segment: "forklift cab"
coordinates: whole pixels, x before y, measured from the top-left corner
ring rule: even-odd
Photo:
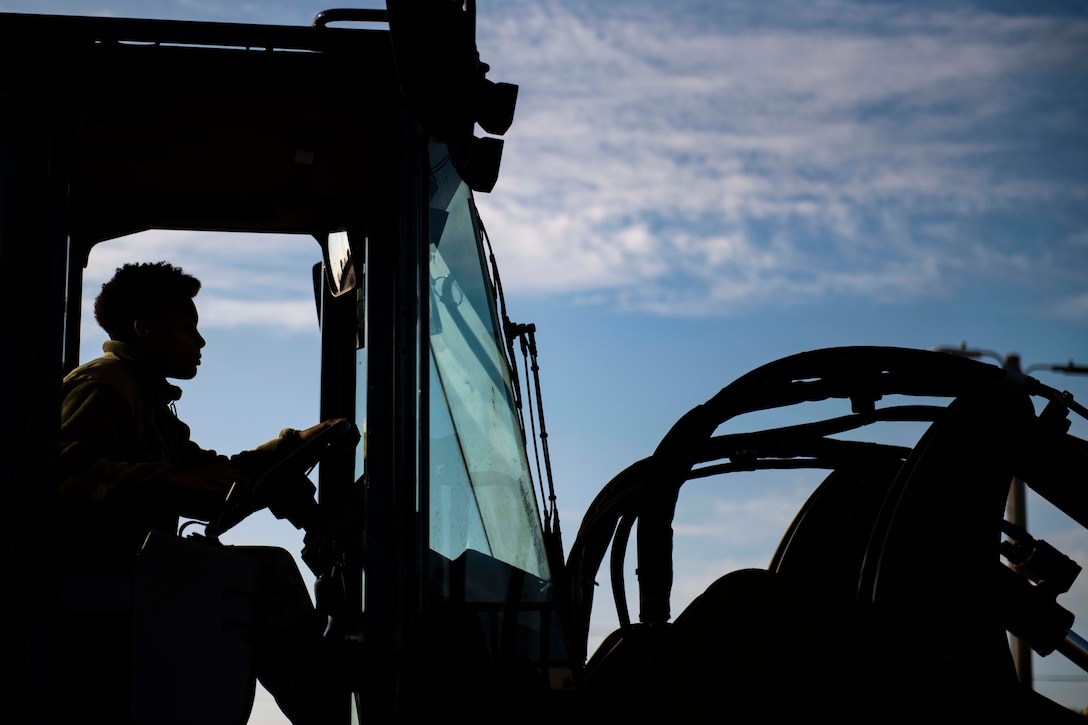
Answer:
[[[304,559],[317,577],[316,605],[329,616],[337,666],[349,674],[343,721],[378,722],[445,717],[462,703],[485,721],[503,716],[504,697],[540,696],[569,688],[570,676],[548,551],[556,551],[536,499],[504,331],[473,193],[491,190],[497,177],[502,135],[512,119],[516,87],[490,81],[475,49],[473,4],[428,3],[428,13],[391,1],[384,10],[322,12],[310,28],[25,15],[0,15],[3,115],[0,126],[0,293],[9,313],[1,362],[4,432],[2,445],[4,636],[9,657],[22,663],[10,684],[19,722],[46,722],[63,685],[52,678],[67,643],[56,638],[60,603],[54,541],[60,379],[78,364],[83,272],[92,247],[135,232],[156,229],[292,234],[300,245],[320,245],[323,263],[296,273],[313,281],[320,325],[320,417],[351,420],[367,436],[355,452],[336,445],[323,450],[316,490],[296,496],[286,517],[307,530]],[[142,621],[141,627],[171,627],[168,621]],[[297,505],[318,514],[295,517]],[[476,138],[477,123],[493,136]],[[170,722],[165,705],[157,722]]]

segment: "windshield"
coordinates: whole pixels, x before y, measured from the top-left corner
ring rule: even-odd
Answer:
[[[430,546],[439,554],[453,560],[468,551],[477,551],[545,580],[549,578],[536,502],[514,400],[480,235],[469,190],[455,172],[443,145],[433,144],[431,155],[430,264]]]

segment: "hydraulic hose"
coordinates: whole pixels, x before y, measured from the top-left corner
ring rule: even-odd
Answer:
[[[1088,672],[1088,642],[1076,633],[1069,629],[1064,639],[1057,647],[1057,651],[1061,653],[1084,671]]]

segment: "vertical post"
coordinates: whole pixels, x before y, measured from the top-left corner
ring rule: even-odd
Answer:
[[[1012,635],[1010,644],[1014,663],[1020,683],[1024,686],[1034,690],[1032,650],[1029,645],[1019,637]],[[1026,487],[1024,481],[1014,476],[1011,482],[1007,506],[1007,514],[1010,522],[1027,530],[1027,518]],[[1015,353],[1008,353],[1004,359],[1003,366],[1006,371],[1018,374],[1022,373],[1020,356]]]
[[[367,371],[367,484],[365,516],[364,653],[360,711],[362,724],[410,721],[415,685],[410,664],[416,646],[421,594],[420,501],[421,462],[420,382],[420,265],[425,264],[427,162],[425,141],[408,118],[398,116],[375,132],[369,159],[373,184],[369,194],[367,281],[368,338]],[[382,129],[394,142],[383,142]]]
[[[336,299],[330,292],[320,263],[314,276],[320,301],[321,349],[320,400],[320,420],[343,417],[355,421],[356,376],[355,371],[356,298],[355,290]],[[354,451],[346,450],[324,456],[319,469],[318,498],[323,508],[340,512],[361,509],[362,505],[354,490]],[[338,542],[351,550],[344,553],[349,566],[356,565],[357,569],[343,572],[345,599],[350,602],[362,602],[361,564],[362,539]],[[358,611],[349,608],[348,612],[338,612],[344,621],[332,622],[339,637],[346,632],[357,633],[361,627]],[[345,725],[350,722],[350,700],[345,689],[337,719],[327,725]],[[341,663],[354,671],[356,665]]]
[[[60,387],[67,243],[65,210],[66,184],[62,120],[66,116],[51,99],[26,89],[3,88],[7,111],[0,123],[0,303],[6,312],[0,362],[0,430],[5,431],[0,442],[0,541],[0,621],[6,658],[16,671],[5,678],[0,694],[12,709],[4,713],[11,722],[49,723],[50,618],[52,607],[52,547],[59,427]]]

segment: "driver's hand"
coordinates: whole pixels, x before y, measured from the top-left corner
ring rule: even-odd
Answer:
[[[311,439],[324,430],[341,422],[346,422],[347,418],[339,418],[335,419],[329,419],[307,429],[299,431],[299,434],[302,441],[305,442]]]

